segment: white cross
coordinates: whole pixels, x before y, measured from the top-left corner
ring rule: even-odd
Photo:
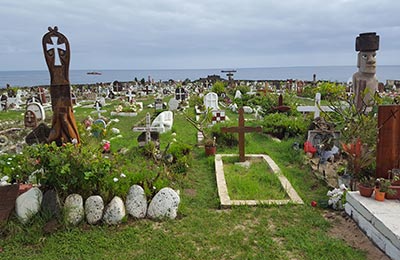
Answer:
[[[158,132],[159,128],[157,127],[151,127],[151,120],[150,113],[147,113],[146,116],[146,126],[144,127],[134,127],[132,130],[135,132],[146,132],[146,144],[150,142],[151,140],[151,132]]]
[[[320,117],[320,113],[321,111],[326,112],[332,112],[333,110],[331,107],[327,106],[320,106],[321,96],[321,94],[320,93],[316,93],[315,100],[315,105],[313,106],[299,106],[297,107],[297,111],[302,112],[314,112],[314,119],[318,117]]]
[[[131,90],[129,90],[127,95],[126,95],[128,98],[129,103],[132,103],[133,101],[133,97],[136,95],[132,94]]]
[[[60,66],[61,64],[60,58],[59,55],[59,51],[58,49],[64,50],[65,52],[66,48],[65,43],[58,45],[58,37],[52,37],[51,36],[52,44],[47,43],[46,45],[47,47],[47,51],[54,49],[55,62],[54,63],[55,66]]]

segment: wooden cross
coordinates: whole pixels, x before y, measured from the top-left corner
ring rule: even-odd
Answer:
[[[156,132],[160,129],[157,127],[151,127],[151,120],[150,113],[147,113],[146,116],[146,126],[144,127],[134,127],[132,130],[135,132],[146,132],[146,144],[150,142],[151,140],[151,132]]]
[[[245,159],[245,133],[256,132],[261,132],[262,130],[261,126],[255,127],[244,126],[244,111],[243,107],[241,107],[238,112],[239,112],[239,123],[238,127],[222,127],[221,130],[224,134],[225,132],[234,133],[238,133],[239,135],[239,161],[244,163]]]
[[[181,100],[182,101],[186,99],[186,93],[183,87],[179,87],[181,88],[177,88],[175,91],[175,97],[176,95],[175,99],[177,100]]]

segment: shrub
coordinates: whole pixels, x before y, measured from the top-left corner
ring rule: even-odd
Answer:
[[[288,116],[282,113],[275,113],[273,114],[269,114],[265,116],[262,123],[263,127],[263,132],[270,134],[281,139],[290,137],[294,137],[304,135],[307,131],[308,127],[310,123],[302,118],[298,118],[293,116]]]

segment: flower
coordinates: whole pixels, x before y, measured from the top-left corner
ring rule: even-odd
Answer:
[[[121,173],[120,176],[121,178],[125,178],[127,176],[123,173]]]
[[[118,182],[119,179],[115,177],[113,179],[114,182]]]

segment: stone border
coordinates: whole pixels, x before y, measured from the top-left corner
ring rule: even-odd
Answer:
[[[230,207],[233,205],[251,205],[251,206],[263,204],[274,205],[282,205],[290,203],[297,204],[304,204],[303,201],[294,189],[286,177],[282,174],[280,169],[274,161],[268,156],[264,154],[246,154],[246,157],[259,158],[263,158],[269,166],[279,179],[283,188],[284,188],[290,199],[282,200],[231,200],[229,196],[224,174],[222,157],[224,156],[229,157],[238,156],[233,154],[215,154],[215,164],[216,178],[218,190],[218,194],[220,199],[221,207],[226,208]]]
[[[115,111],[111,112],[111,116],[124,116],[133,117],[137,116],[138,113],[136,112],[113,112]]]

